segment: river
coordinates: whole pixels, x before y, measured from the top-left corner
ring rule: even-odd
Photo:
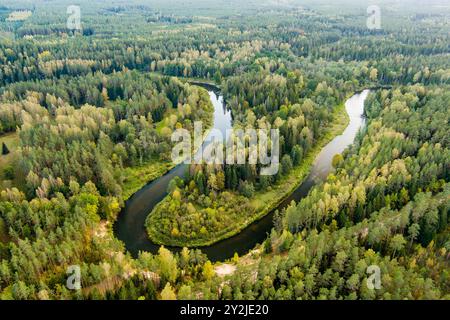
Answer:
[[[154,243],[148,238],[145,227],[145,220],[154,207],[167,195],[166,191],[170,180],[177,176],[183,177],[188,166],[182,164],[177,166],[163,176],[148,184],[128,199],[114,226],[114,234],[119,240],[123,241],[127,250],[136,257],[139,251],[149,251],[156,254],[160,246]],[[307,195],[310,189],[317,183],[324,180],[332,169],[332,159],[334,155],[343,151],[352,144],[360,128],[366,124],[363,116],[364,108],[364,102],[370,90],[364,90],[348,99],[345,104],[345,109],[349,116],[350,120],[349,124],[342,135],[337,136],[323,148],[316,158],[314,162],[309,175],[303,183],[286,199],[276,209],[283,209],[293,200],[297,202]],[[245,254],[257,244],[263,242],[273,225],[273,217],[274,211],[253,223],[237,235],[201,249],[211,261],[222,261],[232,257],[236,251],[240,256]],[[211,87],[207,87],[214,109],[214,122],[213,127],[221,131],[225,138],[226,130],[232,127],[231,112],[226,108],[222,96]],[[179,252],[180,248],[168,248]]]

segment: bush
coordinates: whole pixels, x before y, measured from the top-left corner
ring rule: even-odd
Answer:
[[[287,154],[283,156],[281,163],[282,174],[285,175],[290,174],[288,173],[292,170],[293,166],[291,158],[288,154]]]
[[[243,196],[249,198],[253,196],[255,191],[253,184],[250,182],[245,181],[241,181],[239,188],[239,190]]]
[[[13,180],[15,178],[15,174],[14,169],[10,164],[3,169],[3,174],[5,179],[8,180]]]

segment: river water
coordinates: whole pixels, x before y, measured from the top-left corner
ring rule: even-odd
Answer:
[[[127,201],[114,226],[114,233],[117,238],[124,242],[126,248],[133,256],[137,256],[139,251],[149,251],[156,254],[160,246],[154,243],[148,238],[145,227],[145,220],[154,207],[167,195],[166,191],[169,183],[176,176],[183,177],[187,169],[187,165],[181,164],[176,167],[163,176],[146,185]],[[364,102],[370,90],[365,90],[354,95],[346,101],[345,108],[351,120],[342,135],[336,137],[322,149],[314,162],[309,175],[303,183],[284,201],[276,209],[283,209],[293,200],[297,202],[307,195],[310,189],[317,183],[324,180],[332,169],[332,159],[334,155],[343,151],[352,144],[359,130],[366,123],[363,116],[364,108]],[[207,247],[202,247],[201,250],[206,253],[211,261],[221,261],[232,257],[236,251],[240,256],[245,254],[257,244],[263,242],[272,228],[274,211],[253,223],[237,235],[219,242]],[[221,131],[223,136],[226,137],[226,130],[231,129],[232,125],[231,111],[227,110],[222,96],[211,87],[207,87],[214,109],[214,122],[213,127]],[[168,248],[174,251],[180,250],[180,248]]]

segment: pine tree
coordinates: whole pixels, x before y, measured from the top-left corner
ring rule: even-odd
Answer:
[[[4,141],[2,144],[2,155],[6,155],[10,153],[10,152],[6,144],[5,143]]]

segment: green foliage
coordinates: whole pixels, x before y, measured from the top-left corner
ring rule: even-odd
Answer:
[[[250,182],[245,182],[241,182],[241,183],[239,187],[240,193],[244,196],[248,198],[251,198],[254,194],[254,187],[252,183]]]
[[[176,300],[176,295],[171,286],[168,282],[162,291],[161,294],[161,300]]]
[[[176,2],[156,1],[152,7],[131,0],[122,5],[82,0],[83,32],[68,31],[61,14],[67,7],[62,1],[29,2],[6,0],[0,11],[0,136],[2,142],[0,208],[0,299],[281,299],[449,299],[449,147],[448,116],[450,75],[448,13],[440,8],[417,2],[413,7],[400,3],[383,12],[383,30],[367,30],[361,4],[324,6],[312,1],[298,8],[239,1],[195,1],[186,6]],[[142,252],[136,260],[124,254],[124,246],[113,237],[111,225],[125,199],[170,168],[170,134],[179,126],[191,130],[198,119],[211,126],[212,107],[206,92],[175,77],[219,82],[236,128],[280,129],[281,166],[279,174],[273,177],[260,176],[260,165],[194,166],[185,181],[173,181],[168,196],[146,222],[151,237],[176,244],[204,244],[235,233],[265,210],[267,204],[283,196],[304,177],[313,155],[328,137],[338,109],[348,95],[362,88],[384,86],[391,90],[377,90],[366,99],[367,129],[360,133],[355,144],[332,161],[337,172],[315,188],[301,202],[280,213],[269,238],[265,239],[262,252],[233,259],[238,271],[219,280],[211,264],[200,251],[183,249],[178,255],[162,247],[156,255]],[[65,288],[67,266],[76,264],[81,266],[83,289],[77,293]],[[367,288],[367,266],[378,265],[383,275],[380,291]],[[28,21],[12,23],[5,19],[13,7],[33,11]]]
[[[334,154],[332,161],[332,165],[334,168],[338,168],[338,167],[343,161],[344,160],[341,154],[336,154],[335,156]]]
[[[15,177],[14,167],[11,165],[9,165],[3,168],[3,175],[5,179],[9,180],[13,180]]]

